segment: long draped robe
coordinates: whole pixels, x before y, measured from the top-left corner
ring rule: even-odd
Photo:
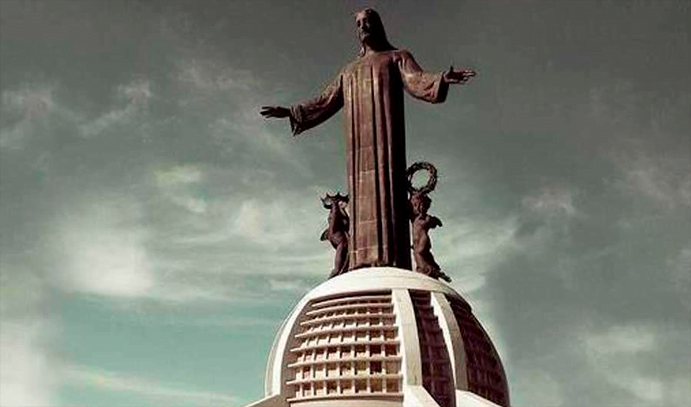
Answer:
[[[317,97],[291,107],[291,125],[294,136],[320,124],[344,107],[345,140],[347,160],[348,185],[350,200],[349,269],[370,266],[392,266],[411,270],[409,217],[408,212],[403,89],[416,98],[433,103],[439,103],[445,100],[448,88],[441,73],[429,73],[422,70],[407,50],[394,50],[366,54],[344,67],[333,81]]]

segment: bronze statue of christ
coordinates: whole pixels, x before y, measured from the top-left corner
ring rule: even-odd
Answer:
[[[457,70],[453,68],[441,73],[424,72],[408,51],[395,48],[388,41],[380,18],[376,11],[369,8],[356,13],[357,33],[362,47],[358,58],[343,68],[331,83],[316,98],[289,107],[263,106],[260,114],[269,118],[289,118],[293,134],[297,135],[324,122],[342,108],[344,109],[345,140],[346,147],[350,220],[349,269],[373,266],[391,266],[411,270],[409,215],[407,193],[404,110],[403,89],[417,99],[439,104],[446,99],[449,84],[463,84],[476,75],[475,71],[467,69]]]

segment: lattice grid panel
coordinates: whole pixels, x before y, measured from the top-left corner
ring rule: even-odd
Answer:
[[[508,393],[500,360],[488,336],[465,302],[449,296],[448,299],[460,329],[467,359],[468,390],[502,406],[508,406]]]
[[[401,396],[401,368],[400,345],[390,291],[355,294],[315,301],[309,304],[294,339],[297,346],[290,350],[292,357],[289,366],[292,379],[287,382],[292,394],[290,402],[316,398],[340,398],[346,396]]]

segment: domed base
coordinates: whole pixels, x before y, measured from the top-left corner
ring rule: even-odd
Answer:
[[[460,407],[509,405],[508,388],[500,360],[488,336],[473,315],[467,302],[447,284],[418,273],[390,267],[358,269],[329,280],[314,289],[302,299],[281,327],[271,351],[266,374],[266,398],[249,406],[256,407],[343,407],[425,406]]]

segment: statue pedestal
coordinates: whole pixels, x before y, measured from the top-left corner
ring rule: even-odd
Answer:
[[[412,271],[386,267],[355,270],[327,281],[314,289],[303,298],[280,328],[270,354],[266,373],[265,398],[247,407],[474,407],[509,406],[509,395],[505,375],[498,355],[485,331],[473,315],[467,302],[447,284]]]

